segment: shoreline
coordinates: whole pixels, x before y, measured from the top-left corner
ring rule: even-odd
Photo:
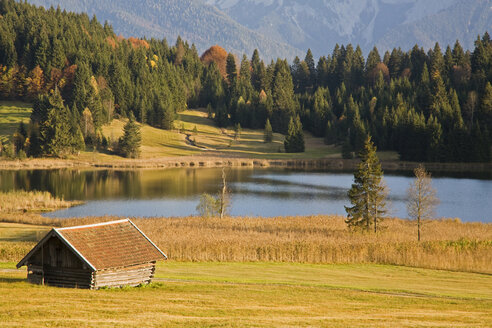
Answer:
[[[228,167],[261,168],[287,168],[292,169],[315,170],[327,169],[332,170],[354,170],[359,162],[359,159],[335,159],[331,158],[313,159],[260,159],[237,157],[184,156],[184,157],[123,160],[117,161],[85,161],[74,159],[64,159],[42,158],[22,160],[0,160],[0,170],[77,169],[108,169],[112,170],[129,169],[155,169],[178,168],[209,168]],[[428,170],[446,172],[492,172],[492,163],[423,163]],[[421,163],[417,162],[389,161],[380,161],[384,171],[411,171]]]
[[[354,170],[359,162],[359,159],[334,159],[330,158],[318,159],[260,159],[237,157],[218,157],[186,156],[184,157],[122,160],[118,161],[83,161],[75,159],[62,159],[42,158],[22,160],[0,160],[0,170],[26,170],[49,169],[149,169],[184,168],[212,168],[227,167],[272,168],[283,168],[313,170],[327,169],[334,170]],[[423,163],[427,169],[445,172],[492,172],[492,163]],[[380,161],[384,171],[411,171],[421,163],[417,162],[389,161]]]

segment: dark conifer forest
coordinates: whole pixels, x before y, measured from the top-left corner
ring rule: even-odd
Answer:
[[[264,129],[268,119],[274,132],[289,133],[289,123],[302,133],[300,126],[330,144],[343,145],[344,154],[361,151],[369,134],[379,150],[393,150],[399,152],[401,160],[445,162],[489,162],[491,158],[492,122],[492,41],[487,32],[477,37],[474,50],[465,51],[458,42],[443,49],[437,43],[433,49],[426,50],[416,45],[410,50],[395,49],[382,54],[375,47],[365,58],[359,46],[335,45],[333,52],[316,60],[309,49],[304,59],[295,58],[292,63],[281,59],[265,64],[257,53],[239,58],[216,47],[200,58],[194,46],[179,38],[172,46],[166,40],[123,38],[116,35],[112,27],[86,15],[70,13],[53,8],[46,9],[10,0],[0,0],[0,99],[13,99],[33,102],[32,122],[20,133],[27,142],[14,142],[16,151],[25,151],[28,156],[56,155],[61,156],[82,150],[86,144],[108,144],[100,126],[117,117],[134,117],[139,122],[163,129],[173,129],[175,114],[188,108],[207,107],[219,127],[239,124],[243,128]]]

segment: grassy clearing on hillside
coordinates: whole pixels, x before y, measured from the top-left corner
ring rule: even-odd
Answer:
[[[17,101],[0,101],[0,142],[9,140],[14,132],[16,131],[19,126],[20,122],[28,123],[30,119],[30,115],[32,110],[31,104],[21,102]]]
[[[492,225],[480,223],[462,223],[456,220],[441,220],[429,221],[424,225],[421,242],[416,242],[416,229],[415,222],[397,219],[388,219],[383,222],[384,231],[377,234],[369,233],[355,233],[348,231],[343,217],[327,216],[311,216],[307,217],[247,218],[204,219],[195,217],[184,218],[132,219],[172,260],[182,261],[261,262],[328,263],[369,263],[402,265],[416,267],[475,272],[492,273]],[[19,216],[3,217],[4,220],[35,224],[50,224],[60,226],[70,226],[117,219],[113,217],[77,219],[53,219]],[[9,247],[4,259],[0,256],[0,261],[8,261],[18,254],[28,250],[25,244],[16,245],[12,243]]]
[[[492,288],[489,276],[474,274],[386,266],[364,265],[324,265],[249,263],[183,263],[169,262],[158,265],[156,283],[145,287],[90,291],[31,285],[25,282],[25,271],[13,272],[0,272],[0,322],[7,327],[69,326],[86,327],[106,326],[117,327],[231,326],[235,327],[310,326],[351,327],[426,327],[430,326],[449,327],[487,327],[492,319]]]
[[[179,118],[175,123],[176,126],[184,126],[186,133],[192,134],[191,138],[196,142],[197,146],[210,150],[216,150],[224,153],[225,156],[238,156],[252,158],[269,158],[273,159],[294,158],[314,158],[339,157],[339,150],[326,146],[321,138],[315,138],[309,133],[305,133],[306,153],[290,154],[285,154],[283,144],[284,136],[277,133],[273,133],[273,141],[270,143],[264,143],[264,137],[263,130],[242,129],[240,136],[236,141],[234,138],[235,133],[233,127],[225,128],[220,128],[216,127],[213,121],[207,118],[207,113],[203,110],[188,110],[179,114]],[[194,135],[193,130],[196,125],[198,133]]]
[[[325,145],[322,138],[315,138],[309,133],[305,134],[306,152],[297,154],[285,154],[283,146],[283,135],[275,133],[273,143],[263,143],[263,130],[257,130],[243,129],[239,138],[235,141],[233,128],[218,128],[212,120],[207,118],[205,110],[187,110],[178,114],[178,118],[174,123],[176,130],[168,131],[155,128],[142,124],[142,136],[141,159],[198,155],[219,154],[223,157],[242,157],[264,159],[288,159],[297,158],[301,159],[312,158],[341,158],[340,149]],[[113,120],[112,123],[103,127],[103,134],[116,142],[122,133],[125,120]],[[80,159],[99,160],[110,160],[112,156],[101,154],[94,154],[86,152],[81,155]],[[195,142],[194,146],[190,141]]]
[[[306,151],[302,153],[288,154],[284,152],[283,142],[284,136],[274,132],[274,140],[270,143],[263,143],[263,130],[243,129],[239,139],[235,140],[233,127],[217,128],[213,120],[207,118],[205,110],[201,109],[181,111],[174,124],[177,129],[170,131],[154,128],[145,124],[141,125],[142,138],[141,159],[145,160],[163,158],[172,158],[186,156],[194,156],[235,157],[258,159],[302,159],[341,158],[341,148],[325,145],[322,138],[315,138],[309,132],[305,132]],[[31,104],[15,101],[0,101],[0,141],[7,141],[16,130],[21,120],[28,124],[32,108]],[[111,162],[123,160],[120,156],[107,152],[95,152],[88,150],[73,158],[81,161],[94,162]],[[103,133],[109,140],[114,144],[123,133],[123,127],[126,123],[126,119],[115,119],[109,124],[102,127]],[[380,155],[383,160],[398,160],[398,155],[394,152],[381,152]],[[197,133],[193,132],[196,126]]]
[[[141,157],[143,159],[147,158],[184,156],[193,155],[199,151],[197,148],[186,144],[184,134],[180,134],[176,131],[170,131],[154,128],[146,124],[142,125],[140,123],[142,136]],[[127,121],[118,119],[112,121],[112,123],[103,127],[103,132],[105,136],[109,137],[112,142],[116,142],[123,135],[123,128]]]

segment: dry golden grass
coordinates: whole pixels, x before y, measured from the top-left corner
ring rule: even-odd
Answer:
[[[18,262],[34,247],[36,243],[32,242],[5,242],[0,239],[0,263],[5,262]]]
[[[35,244],[39,240],[49,231],[49,227],[11,223],[0,223],[0,261],[8,262],[17,261],[23,257]]]
[[[354,233],[347,230],[343,217],[313,216],[269,219],[257,218],[239,218],[205,220],[198,218],[174,219],[151,219],[137,220],[137,224],[173,259],[187,261],[264,261],[314,263],[368,263],[391,264],[429,268],[484,272],[492,273],[492,225],[477,223],[462,223],[452,220],[428,222],[424,229],[422,243],[417,242],[414,222],[396,219],[386,220],[385,231],[376,235],[372,233]]]
[[[52,211],[57,209],[70,207],[81,203],[82,202],[70,201],[66,201],[53,197],[49,192],[29,191],[11,191],[9,192],[0,192],[0,212],[6,213],[36,211]]]
[[[426,222],[423,229],[421,243],[416,241],[416,227],[414,222],[400,219],[387,219],[383,224],[383,231],[377,234],[348,231],[343,217],[331,216],[310,216],[305,217],[204,219],[196,217],[180,218],[132,219],[172,260],[181,261],[268,262],[323,263],[371,263],[401,265],[416,267],[487,273],[492,273],[492,225],[481,223],[462,223],[457,220],[435,220]],[[70,226],[119,219],[112,217],[98,218],[70,219],[49,219],[48,223],[55,226]],[[32,216],[11,216],[2,220],[6,221],[35,224],[46,224],[48,219]]]

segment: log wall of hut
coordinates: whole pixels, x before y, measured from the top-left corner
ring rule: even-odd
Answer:
[[[27,264],[28,270],[28,281],[32,283],[64,287],[92,288],[92,271],[90,267],[76,256],[63,242],[56,237],[52,236],[49,240],[38,249],[29,259]]]
[[[150,282],[154,275],[155,269],[155,262],[151,262],[127,267],[93,271],[93,288],[97,289],[103,287],[137,286],[141,284],[146,284]]]

